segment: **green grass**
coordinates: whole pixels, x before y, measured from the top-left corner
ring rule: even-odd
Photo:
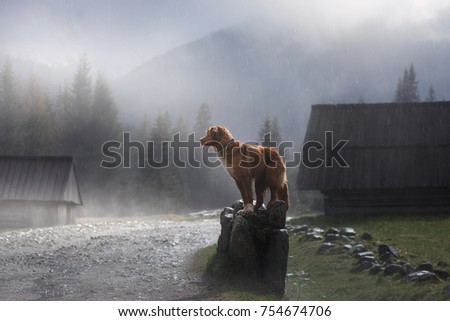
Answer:
[[[287,278],[285,299],[294,300],[442,300],[447,298],[441,293],[447,282],[404,282],[400,276],[389,277],[382,274],[369,276],[367,271],[355,273],[349,271],[358,261],[346,253],[332,253],[321,255],[317,254],[317,249],[321,242],[308,242],[300,235],[290,235],[290,254],[291,258],[288,263],[288,273],[294,273],[292,277]],[[360,236],[364,232],[370,233],[373,237],[373,241],[366,243],[368,247],[376,253],[379,244],[384,243],[392,246],[398,250],[400,260],[408,262],[414,266],[424,262],[431,262],[435,268],[448,271],[448,265],[450,261],[450,216],[446,215],[409,215],[405,216],[374,216],[355,218],[345,217],[333,220],[322,217],[299,219],[290,224],[304,223],[326,229],[330,227],[353,227]],[[300,275],[301,270],[305,272],[306,276]]]
[[[450,263],[450,215],[404,215],[394,216],[369,216],[356,218],[344,217],[336,219],[327,219],[322,216],[315,218],[307,218],[295,220],[289,223],[293,225],[303,223],[324,228],[324,229],[332,226],[339,227],[353,227],[360,235],[364,232],[370,233],[376,242],[388,244],[396,247],[403,259],[413,264],[418,264],[427,261],[436,264],[440,262]]]
[[[189,265],[189,271],[195,273],[199,274],[206,273],[207,270],[212,263],[213,260],[216,252],[216,245],[212,245],[207,247],[206,247],[199,250],[195,253],[194,254]]]
[[[290,247],[286,287],[285,300],[447,300],[441,292],[450,281],[420,282],[406,282],[399,276],[369,275],[367,271],[356,273],[349,272],[358,261],[345,252],[337,250],[322,255],[316,254],[321,241],[306,241],[304,234],[290,234]],[[450,256],[450,215],[408,215],[394,216],[387,216],[341,217],[337,219],[328,219],[322,216],[318,217],[299,218],[290,222],[291,225],[308,224],[312,227],[320,227],[325,230],[330,227],[353,227],[358,234],[355,241],[360,242],[359,237],[364,231],[373,235],[373,240],[365,244],[376,253],[378,245],[384,243],[392,246],[399,251],[399,259],[408,262],[414,266],[424,262],[432,263],[435,268],[449,272]],[[209,279],[217,290],[219,299],[230,300],[273,300],[278,299],[262,291],[260,285],[240,282],[229,282],[225,274],[218,278]],[[214,267],[215,253],[215,245],[199,251],[196,261],[197,271],[205,271]]]

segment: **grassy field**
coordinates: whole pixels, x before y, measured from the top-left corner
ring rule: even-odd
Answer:
[[[405,282],[401,276],[386,276],[382,273],[375,275],[369,275],[367,271],[357,273],[349,271],[357,264],[357,260],[344,251],[332,251],[325,254],[318,254],[317,249],[323,241],[307,241],[303,233],[290,234],[290,248],[286,286],[285,300],[443,300],[448,299],[442,293],[444,288],[450,281]],[[361,242],[359,238],[363,232],[368,232],[373,236],[373,240],[365,243],[368,248],[376,253],[379,244],[387,244],[395,248],[399,253],[399,260],[407,262],[414,266],[426,262],[432,263],[435,269],[449,272],[450,256],[450,215],[404,215],[402,216],[375,216],[355,218],[341,218],[332,220],[321,217],[298,218],[291,221],[290,225],[307,224],[312,227],[319,227],[325,230],[331,227],[353,227],[357,233],[355,242]],[[225,281],[216,282],[223,299],[240,300],[269,300],[271,296],[261,295],[259,289],[252,291],[247,287],[231,285]],[[214,256],[215,245],[202,251],[204,257],[196,262],[204,267]],[[337,248],[345,243],[338,241]]]
[[[300,235],[292,235],[290,239],[290,256],[288,272],[294,274],[287,279],[286,298],[294,300],[445,300],[442,290],[448,282],[405,282],[400,276],[368,275],[368,272],[352,273],[350,271],[358,261],[346,253],[317,255],[318,242],[308,242]],[[399,253],[399,259],[407,262],[414,266],[426,262],[432,263],[435,268],[448,272],[450,260],[450,215],[430,215],[424,216],[410,215],[408,216],[376,216],[357,218],[344,218],[332,220],[328,220],[323,217],[299,219],[295,220],[291,224],[303,223],[323,228],[334,227],[353,227],[360,236],[364,232],[370,233],[373,237],[373,241],[367,242],[367,247],[376,253],[378,245],[382,243],[393,246]]]

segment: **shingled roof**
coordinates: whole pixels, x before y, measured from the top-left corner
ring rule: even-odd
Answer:
[[[300,190],[334,190],[430,187],[450,187],[450,102],[434,102],[432,103],[395,104],[314,105],[312,108],[305,140],[323,142],[325,131],[332,131],[335,144],[339,140],[349,140],[340,153],[350,167],[344,169],[336,165],[332,167],[321,166],[315,169],[309,169],[302,165],[299,172],[297,184]]]
[[[45,201],[66,202],[78,205],[82,205],[82,200],[78,185],[76,172],[72,157],[32,157],[10,156],[0,156],[0,201]]]

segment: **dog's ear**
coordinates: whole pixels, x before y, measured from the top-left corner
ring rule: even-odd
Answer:
[[[213,126],[209,128],[210,137],[213,139],[215,139],[216,135],[217,137],[218,131],[218,126]]]

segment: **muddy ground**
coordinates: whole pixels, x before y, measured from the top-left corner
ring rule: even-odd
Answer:
[[[217,219],[163,220],[109,220],[105,222],[97,220],[87,221],[74,225],[0,232],[0,300],[197,300],[208,299],[211,294],[202,276],[189,271],[187,267],[191,255],[198,249],[215,243],[219,234],[220,225]]]

